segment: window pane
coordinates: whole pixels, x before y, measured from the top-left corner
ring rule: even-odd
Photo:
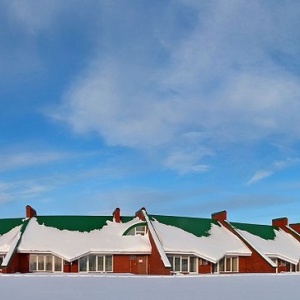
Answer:
[[[231,258],[226,258],[226,270],[227,272],[231,271]]]
[[[224,258],[220,260],[219,263],[219,271],[222,272],[225,270],[224,265]]]
[[[87,256],[85,257],[80,258],[79,263],[79,271],[84,272],[88,271],[87,270]]]
[[[37,256],[35,255],[30,255],[30,260],[29,267],[30,271],[37,271]]]
[[[112,271],[112,256],[106,256],[105,259],[105,271],[109,272]]]
[[[54,262],[55,266],[54,267],[56,272],[61,272],[62,270],[62,259],[58,257],[55,256],[54,258]]]
[[[183,272],[187,272],[188,270],[188,258],[187,257],[183,257],[182,260],[182,270]]]
[[[135,235],[135,228],[133,228],[126,234],[129,235]]]
[[[173,257],[172,256],[168,256],[169,261],[171,265],[171,270],[173,271],[174,270],[173,263]]]
[[[139,234],[144,235],[145,233],[145,226],[137,226],[136,229],[136,234]]]
[[[180,257],[175,257],[175,271],[180,271]]]
[[[102,272],[104,271],[104,257],[102,256],[98,256],[98,260],[97,271]]]
[[[234,272],[238,272],[238,258],[237,257],[233,257],[232,260],[232,271]]]
[[[53,271],[52,260],[53,262],[53,257],[50,255],[48,255],[44,258],[46,258],[46,271]]]
[[[197,270],[196,262],[197,264],[197,258],[195,257],[190,257],[190,272],[197,272],[196,268]]]
[[[94,255],[90,255],[89,258],[89,271],[94,272],[96,271],[96,256]]]
[[[45,256],[43,255],[38,255],[38,271],[44,271],[45,269],[45,260],[44,262]]]

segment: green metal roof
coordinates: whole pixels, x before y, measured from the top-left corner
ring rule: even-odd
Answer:
[[[100,229],[107,224],[107,221],[113,221],[113,216],[36,216],[37,220],[40,225],[44,225],[48,227],[53,227],[62,230],[76,231],[85,232],[89,232],[93,230]],[[127,222],[134,217],[121,217],[121,222]]]
[[[183,230],[193,234],[196,236],[200,237],[205,236],[209,236],[209,232],[211,228],[212,224],[214,224],[220,226],[218,222],[214,220],[210,219],[201,218],[181,217],[172,216],[150,215],[149,216],[151,220],[156,220],[161,223],[172,226],[177,227]]]
[[[252,234],[260,237],[266,240],[274,240],[276,233],[275,231],[279,228],[268,225],[247,224],[243,223],[229,222],[235,228],[241,230],[246,231]]]
[[[2,235],[8,232],[12,229],[16,227],[21,225],[23,223],[23,219],[21,218],[12,218],[10,219],[0,219],[0,235]]]

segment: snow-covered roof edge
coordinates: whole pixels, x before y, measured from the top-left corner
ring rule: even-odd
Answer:
[[[236,233],[238,235],[252,247],[263,259],[273,267],[276,268],[277,266],[277,264],[271,259],[266,255],[259,250],[243,235],[242,231],[234,227],[226,220],[225,221]]]
[[[151,234],[155,244],[159,253],[163,263],[166,268],[171,268],[171,264],[166,254],[160,241],[152,223],[151,222],[145,210],[142,210],[142,213],[145,218],[146,222],[147,222],[148,228]]]

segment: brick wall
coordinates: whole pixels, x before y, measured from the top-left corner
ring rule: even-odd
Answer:
[[[153,240],[152,236],[149,231],[149,238],[152,248],[151,255],[149,255],[149,274],[156,275],[170,275],[170,269],[166,268],[165,267],[163,263],[159,253]]]

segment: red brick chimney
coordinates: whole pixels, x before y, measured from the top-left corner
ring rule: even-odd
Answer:
[[[35,209],[34,209],[29,205],[27,205],[26,208],[26,218],[31,218],[36,216],[37,214]]]
[[[120,208],[116,208],[113,213],[113,218],[115,222],[120,223],[121,221]]]
[[[143,207],[135,213],[136,217],[137,217],[141,220],[145,221],[145,218],[142,212],[144,210],[145,211],[147,210]]]
[[[212,214],[211,217],[214,220],[221,222],[223,222],[227,220],[227,211],[224,210],[224,211],[217,212]]]
[[[288,218],[284,217],[282,218],[277,218],[272,220],[272,226],[275,226],[281,228],[286,228],[284,227],[288,226]]]

